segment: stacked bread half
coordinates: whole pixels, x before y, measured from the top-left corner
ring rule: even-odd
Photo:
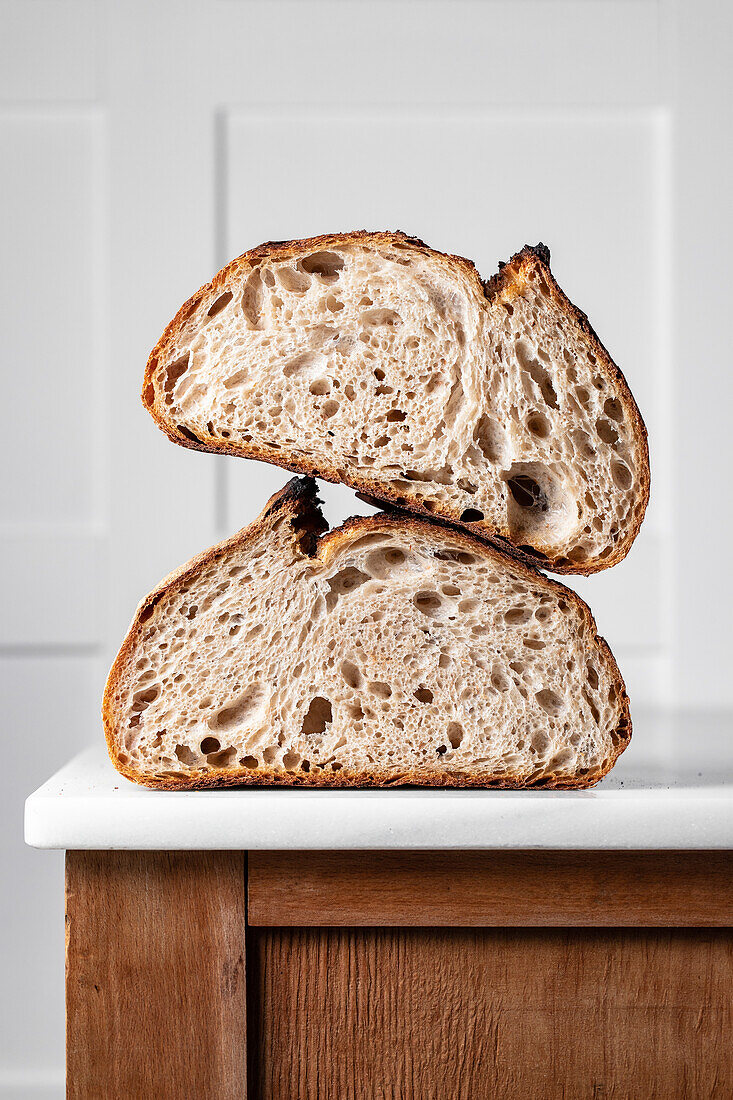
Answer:
[[[305,476],[293,479],[247,528],[183,566],[142,601],[111,672],[104,697],[104,719],[111,760],[131,780],[169,789],[254,784],[375,786],[588,787],[604,776],[630,739],[629,703],[618,667],[580,597],[541,571],[591,574],[623,559],[640,529],[649,494],[649,462],[645,428],[628,386],[584,316],[565,296],[551,275],[546,247],[525,248],[485,284],[469,260],[441,254],[402,233],[356,233],[260,246],[232,262],[182,307],[149,357],[142,400],[161,429],[182,446],[268,461]],[[319,507],[314,477],[345,483],[384,510],[328,531]]]

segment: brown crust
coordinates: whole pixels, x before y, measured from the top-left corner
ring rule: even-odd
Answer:
[[[435,529],[435,523],[406,513],[389,513],[373,517],[353,517],[337,528],[316,536],[327,527],[320,511],[315,482],[309,478],[294,478],[270,500],[261,514],[254,522],[231,537],[205,551],[168,576],[142,600],[109,674],[103,698],[102,715],[108,751],[114,767],[125,777],[144,786],[167,790],[179,790],[239,786],[358,787],[426,786],[433,787],[476,787],[492,789],[587,789],[605,777],[631,738],[630,706],[623,679],[608,644],[597,633],[595,621],[588,605],[573,591],[520,559],[516,554],[510,555],[467,531],[443,524],[468,549],[496,559],[503,565],[510,563],[534,583],[539,582],[577,607],[595,643],[608,660],[621,705],[621,716],[614,732],[618,739],[614,752],[596,778],[572,777],[531,783],[507,778],[491,781],[446,771],[437,775],[427,769],[417,768],[395,775],[389,772],[369,771],[310,772],[306,774],[283,773],[270,769],[227,768],[195,774],[189,778],[158,777],[141,774],[120,762],[117,742],[114,698],[129,655],[138,646],[141,626],[148,619],[160,597],[208,564],[217,560],[230,550],[267,531],[282,511],[290,511],[294,525],[315,537],[307,550],[312,556],[323,557],[334,552],[356,532],[367,532],[374,523],[410,530]]]
[[[532,272],[539,267],[558,306],[576,322],[592,346],[602,371],[610,375],[619,388],[621,398],[630,416],[641,457],[639,473],[639,504],[622,538],[607,557],[572,562],[565,558],[554,558],[528,548],[515,548],[525,562],[532,562],[559,574],[591,574],[611,567],[625,558],[641,526],[649,499],[650,473],[646,427],[625,378],[600,341],[584,313],[570,302],[553,277],[549,267],[550,253],[545,245],[525,246],[488,281],[483,282],[473,262],[465,258],[432,250],[421,239],[400,232],[370,232],[362,230],[348,233],[325,235],[302,240],[264,243],[233,260],[218,272],[210,283],[204,285],[184,304],[167,327],[148,358],[141,397],[143,403],[157,424],[173,442],[190,449],[262,460],[293,472],[347,485],[376,499],[398,506],[414,514],[440,518],[464,530],[468,530],[445,503],[434,501],[435,512],[423,507],[417,499],[407,500],[386,484],[379,487],[355,473],[351,474],[286,454],[282,451],[254,445],[237,445],[199,439],[191,433],[183,434],[166,415],[155,380],[158,365],[185,322],[204,299],[213,298],[231,281],[263,259],[286,260],[306,249],[316,250],[360,241],[371,244],[410,245],[426,254],[439,257],[448,264],[462,268],[488,302],[516,296]],[[482,522],[471,529],[505,549],[512,544],[508,530],[499,531]]]

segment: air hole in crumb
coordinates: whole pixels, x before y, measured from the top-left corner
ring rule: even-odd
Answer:
[[[248,326],[253,329],[259,329],[263,294],[259,269],[255,268],[251,273],[244,288],[241,301],[241,308]]]
[[[535,693],[535,697],[538,703],[547,714],[553,717],[559,716],[565,708],[565,701],[559,694],[552,689],[546,688]]]
[[[557,769],[561,769],[566,770],[575,760],[575,754],[571,748],[567,746],[556,753],[550,761],[547,769],[553,771]]]
[[[460,745],[464,736],[464,730],[460,723],[456,722],[450,722],[447,728],[447,736],[452,749],[457,749]]]
[[[397,547],[387,547],[389,548],[375,550],[370,553],[365,560],[365,567],[372,576],[379,579],[386,577],[391,570],[400,566],[406,561],[406,553]]]
[[[515,607],[507,610],[504,615],[505,622],[510,625],[519,625],[528,622],[532,614],[530,610],[524,607]]]
[[[518,474],[506,480],[507,484],[513,498],[520,507],[527,509],[536,509],[543,512],[548,511],[548,498],[536,481],[527,474]]]
[[[391,687],[387,684],[383,682],[371,682],[368,686],[371,693],[379,698],[384,699],[391,697],[392,693]]]
[[[350,545],[352,551],[359,549],[360,550],[379,545],[383,545],[388,541],[389,537],[386,532],[375,532],[375,533],[363,536],[353,541]]]
[[[574,446],[580,455],[586,458],[594,458],[596,454],[595,448],[586,432],[581,429],[575,429],[571,432],[571,436]]]
[[[611,474],[614,484],[619,488],[625,490],[631,486],[632,482],[632,476],[631,472],[627,466],[620,462],[613,462],[611,465]]]
[[[550,423],[546,416],[539,412],[534,412],[527,418],[527,428],[532,434],[539,438],[545,439],[549,437],[551,429]]]
[[[442,606],[442,602],[440,597],[436,592],[422,591],[416,594],[413,598],[413,602],[416,608],[426,616],[431,617],[435,615]]]
[[[341,664],[340,671],[343,678],[349,687],[356,689],[360,687],[363,681],[361,673],[358,667],[352,662],[348,660],[344,660]]]
[[[366,581],[370,579],[368,575],[355,567],[351,566],[345,568],[337,573],[327,581],[329,588],[326,598],[326,606],[328,611],[332,610],[341,596],[352,592]]]
[[[589,556],[589,552],[588,548],[582,545],[578,545],[570,550],[567,556],[570,561],[575,563],[579,563],[587,560]]]
[[[604,403],[604,412],[610,419],[619,423],[623,421],[623,410],[621,404],[617,399],[609,398]]]
[[[304,293],[310,286],[311,280],[306,272],[298,270],[294,268],[284,266],[277,269],[277,278],[280,284],[286,291],[298,294]]]
[[[389,309],[376,309],[363,313],[361,319],[365,327],[369,328],[386,327],[395,327],[401,324],[402,320],[399,314],[393,310]]]
[[[236,748],[230,746],[218,752],[207,754],[207,762],[215,767],[225,768],[234,764],[236,760],[237,754]],[[255,760],[255,766],[258,764]]]
[[[432,691],[422,684],[413,694],[417,701],[423,703],[431,703],[434,697]]]
[[[221,746],[219,741],[216,737],[207,736],[201,741],[200,746],[201,752],[207,756],[220,750]]]
[[[301,759],[301,755],[294,751],[289,751],[283,755],[283,765],[286,771],[291,772],[297,768]]]
[[[325,731],[327,725],[332,722],[332,707],[330,701],[323,697],[316,696],[312,699],[309,707],[304,717],[301,731],[304,736],[309,736],[321,734]]]
[[[310,369],[316,365],[320,365],[322,360],[314,351],[306,351],[298,354],[284,364],[282,368],[282,373],[285,378],[290,378],[295,375]]]
[[[600,713],[594,701],[585,690],[582,692],[591,712],[592,717],[597,724],[600,720]]]
[[[505,674],[499,670],[495,670],[491,676],[491,683],[499,692],[506,692],[511,688],[511,683]]]
[[[196,764],[198,760],[197,756],[188,746],[182,745],[176,745],[174,750],[177,757],[182,763],[188,766],[192,766]]]
[[[474,555],[464,551],[460,551],[453,549],[440,549],[434,552],[434,557],[440,560],[455,562],[465,565],[471,565],[476,563],[477,559]]]
[[[391,423],[404,422],[406,418],[406,414],[403,410],[395,409],[387,413],[386,420]]]
[[[186,427],[178,423],[177,429],[182,436],[192,442],[197,443],[201,443],[201,440],[191,431]]]
[[[575,394],[579,403],[584,409],[588,409],[590,404],[590,391],[584,386],[577,386],[575,389]]]
[[[344,265],[344,258],[335,252],[327,251],[321,251],[300,259],[300,266],[303,271],[316,276],[324,283],[332,283],[336,282]]]
[[[207,315],[210,319],[214,317],[229,305],[233,297],[232,292],[227,291],[216,299],[209,308]]]
[[[533,353],[533,349],[529,342],[521,338],[516,341],[515,347],[517,358],[521,368],[527,372],[538,387],[543,399],[548,406],[555,409],[559,408],[556,392],[549,374]]]
[[[324,417],[327,419],[335,415],[339,408],[339,403],[332,399],[325,402],[324,403],[321,410]]]
[[[159,696],[161,688],[159,683],[138,691],[133,695],[132,704],[133,711],[142,711]]]
[[[596,430],[599,437],[606,444],[612,445],[618,442],[619,436],[618,432],[611,422],[603,418],[599,418],[596,422]]]
[[[462,522],[471,523],[480,521],[484,519],[484,512],[474,508],[469,508],[462,511],[460,518]]]
[[[309,387],[309,392],[314,395],[319,396],[325,396],[331,391],[331,380],[325,377],[314,380]]]
[[[252,684],[242,694],[217,712],[209,722],[210,728],[220,730],[229,730],[245,723],[252,718],[253,714],[261,709],[265,696],[264,688],[259,684]]]
[[[167,366],[164,376],[164,385],[165,399],[168,404],[171,404],[173,399],[173,391],[178,381],[188,368],[190,354],[187,350],[182,356]]]
[[[533,733],[531,739],[531,746],[540,756],[544,756],[549,748],[551,743],[550,738],[547,732],[543,730],[538,730]]]

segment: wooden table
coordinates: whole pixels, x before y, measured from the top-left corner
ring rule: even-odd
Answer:
[[[258,847],[234,851],[229,821],[226,850],[213,850],[202,797],[139,792],[114,775],[96,754],[69,767],[29,800],[27,828],[31,843],[59,841],[49,822],[74,841],[72,818],[94,818],[102,784],[109,783],[109,832],[92,826],[106,845],[112,829],[135,832],[124,816],[130,798],[141,814],[163,812],[198,814],[206,850],[171,849],[170,822],[158,822],[167,849],[92,850],[67,844],[67,1009],[68,1097],[234,1098],[434,1100],[618,1098],[707,1100],[733,1097],[731,1053],[733,858],[729,849],[710,845],[712,822],[730,827],[730,802],[711,781],[699,806],[714,806],[698,831],[709,844],[699,848],[533,847],[405,848],[399,825],[399,802],[373,802],[400,845],[359,851],[344,815],[343,834],[352,845],[335,851],[312,846],[320,814],[338,818],[343,800],[305,800],[298,848],[267,850],[262,832],[275,804],[287,818],[301,803],[280,790],[260,799],[249,818],[254,792],[220,792],[212,806],[236,819],[236,806]],[[488,818],[516,804],[500,794],[479,802]],[[598,810],[623,782],[579,797]],[[543,795],[547,838],[557,840],[552,795]],[[677,815],[694,834],[694,809],[679,791]],[[422,839],[432,840],[446,804],[438,798]],[[518,840],[533,826],[521,813],[513,827]],[[104,772],[82,789],[92,763]],[[632,796],[626,802],[628,814],[640,813]],[[192,836],[177,823],[188,848]],[[658,840],[652,814],[648,833]]]

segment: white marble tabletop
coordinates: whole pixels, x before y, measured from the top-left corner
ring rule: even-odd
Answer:
[[[520,792],[399,789],[359,791],[248,788],[194,792],[149,791],[126,780],[112,768],[102,742],[75,757],[26,800],[25,842],[39,848],[74,849],[514,849],[688,849],[733,848],[733,716],[689,715],[635,715],[633,741],[610,775],[592,790],[569,792],[533,791]]]

